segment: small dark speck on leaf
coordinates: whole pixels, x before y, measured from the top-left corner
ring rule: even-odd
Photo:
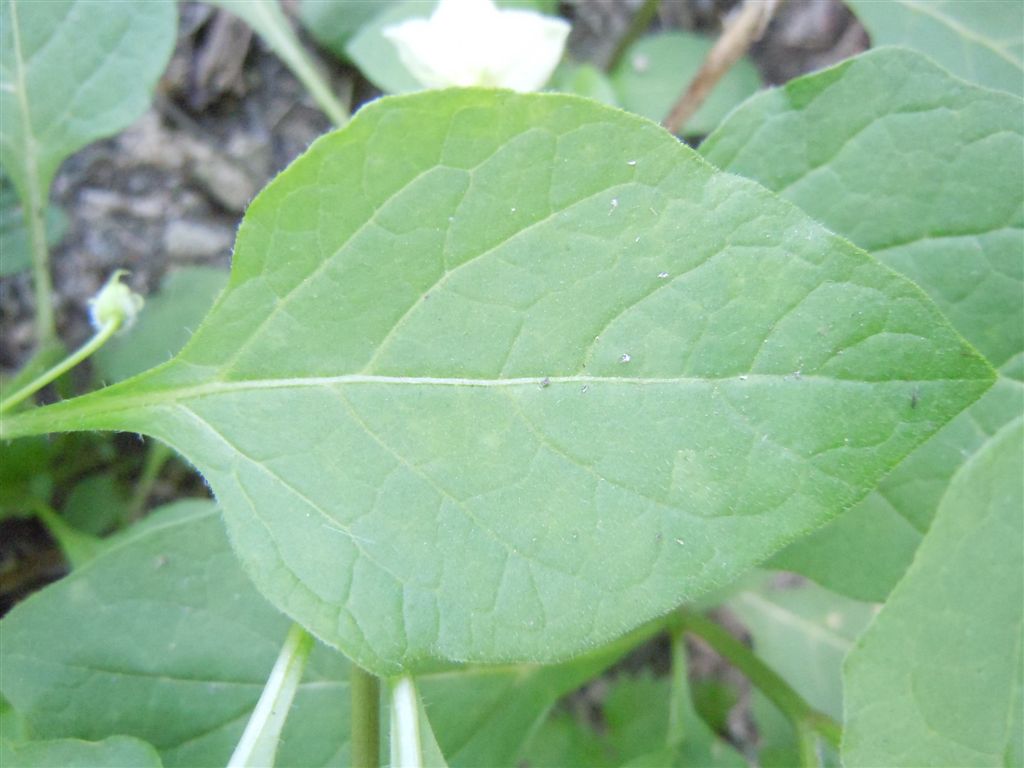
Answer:
[[[918,387],[915,386],[912,392],[910,401],[910,405],[911,409],[916,409],[919,401],[919,392]]]
[[[550,381],[549,377],[545,377],[541,380],[540,384],[540,388],[546,388],[550,386]]]

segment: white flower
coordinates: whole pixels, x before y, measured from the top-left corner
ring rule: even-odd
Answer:
[[[395,44],[402,62],[414,77],[427,88],[440,88],[452,86],[482,86],[507,88],[522,92],[539,90],[546,84],[561,58],[570,27],[566,21],[526,10],[499,10],[491,0],[441,0],[430,19],[411,19],[383,30],[383,34]]]
[[[121,282],[121,278],[129,273],[124,270],[117,270],[111,276],[100,291],[89,302],[90,322],[98,332],[113,323],[117,327],[130,328],[144,303],[143,297]]]

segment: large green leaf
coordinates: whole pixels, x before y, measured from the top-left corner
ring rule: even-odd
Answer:
[[[1024,8],[1013,0],[893,0],[885,3],[874,0],[846,0],[848,4],[868,30],[875,45],[904,45],[925,53],[957,75],[984,85],[1024,96]]]
[[[991,385],[990,367],[951,329],[919,289],[754,183],[716,171],[657,125],[576,97],[458,89],[377,101],[346,129],[324,137],[255,199],[240,229],[230,285],[184,351],[164,367],[81,399],[16,415],[1,425],[7,437],[45,430],[104,428],[146,433],[170,443],[201,469],[218,496],[235,548],[258,587],[282,610],[372,671],[385,674],[431,668],[435,661],[552,661],[600,644],[737,575],[863,496],[900,458]]]
[[[170,56],[175,41],[176,11],[174,0],[50,0],[46,2],[3,0],[0,4],[0,138],[0,164],[12,180],[22,199],[45,201],[52,178],[61,162],[78,148],[123,129],[147,107],[151,93]]]
[[[1024,407],[1020,369],[1024,356],[1024,165],[1009,160],[1024,154],[1024,102],[1014,97],[973,86],[952,77],[920,55],[899,49],[879,49],[754,98],[737,110],[702,146],[703,155],[721,167],[761,181],[918,283],[935,300],[958,329],[1002,370],[1000,384],[897,468],[866,501],[822,531],[791,548],[776,563],[783,568],[799,570],[831,588],[863,599],[882,600],[904,571],[954,470]],[[918,391],[914,403],[924,403]]]
[[[907,574],[847,660],[844,672],[847,716],[843,747],[845,766],[1020,766],[1024,744],[1024,720],[1021,715],[1022,689],[1022,620],[1024,616],[1024,496],[1020,470],[1024,464],[1024,421],[1019,417],[974,455],[953,478],[929,532]]]

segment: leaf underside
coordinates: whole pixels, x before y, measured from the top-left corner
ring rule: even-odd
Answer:
[[[346,129],[322,138],[254,201],[240,229],[229,287],[184,351],[165,366],[89,397],[9,420],[9,435],[48,429],[106,428],[145,432],[167,441],[197,465],[218,495],[236,551],[259,588],[276,606],[377,674],[421,670],[441,660],[554,660],[599,644],[737,575],[862,497],[898,460],[991,385],[990,367],[952,330],[921,291],[756,184],[716,171],[652,123],[574,97],[467,90],[383,99],[364,109]]]

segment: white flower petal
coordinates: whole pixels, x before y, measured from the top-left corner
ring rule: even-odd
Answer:
[[[536,91],[546,84],[561,58],[570,27],[566,21],[523,10],[500,10],[489,0],[442,0],[430,19],[415,19],[385,28],[382,33],[395,45],[403,64],[422,85],[429,88],[476,85],[509,88],[519,91]]]

